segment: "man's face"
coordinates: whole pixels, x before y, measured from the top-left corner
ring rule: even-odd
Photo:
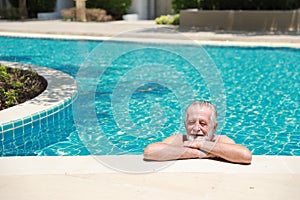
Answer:
[[[211,128],[212,123],[211,122],[211,116],[212,112],[210,108],[205,106],[194,105],[190,107],[189,107],[187,111],[187,115],[186,126],[187,135],[193,135],[197,137],[207,136]]]

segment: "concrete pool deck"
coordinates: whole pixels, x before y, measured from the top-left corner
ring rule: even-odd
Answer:
[[[172,162],[169,166],[155,173],[132,174],[117,172],[101,164],[91,156],[84,156],[80,157],[0,157],[0,199],[115,199],[119,198],[126,199],[298,199],[300,194],[300,156],[253,156],[252,165],[240,165],[212,160],[185,160]],[[0,21],[0,35],[46,37],[84,39],[108,39],[123,32],[134,30],[161,28],[152,21],[92,23],[64,22],[56,20],[57,21],[30,21],[18,22]],[[223,45],[238,45],[300,47],[300,35],[268,35],[257,33],[235,33],[237,34],[191,31],[179,31],[186,37],[204,43]],[[154,36],[152,32],[140,31],[139,34],[132,35],[132,37],[145,38],[157,38],[165,39],[172,35],[161,33]],[[146,165],[151,164],[143,161],[141,156],[107,156],[106,159],[112,159],[118,163],[118,159],[138,160]]]
[[[97,157],[87,156],[79,156],[75,157],[15,157],[0,158],[0,199],[105,199],[220,199],[297,199],[300,194],[299,186],[300,182],[300,157],[286,156],[254,156],[251,165],[241,165],[205,159],[201,160],[196,159],[167,162],[168,166],[161,170],[155,172],[134,174],[118,172],[98,162]],[[146,165],[151,165],[151,162],[143,161],[142,156],[104,156],[111,161],[123,160],[143,162]]]

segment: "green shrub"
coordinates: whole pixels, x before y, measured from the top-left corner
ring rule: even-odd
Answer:
[[[300,8],[300,1],[298,0],[246,0],[229,0],[231,1],[225,0],[201,0],[200,7],[204,9],[214,10],[218,9],[219,10],[288,10]]]
[[[55,8],[56,4],[56,0],[27,0],[27,5],[28,13],[29,17],[34,18],[38,17],[37,16],[37,13],[44,12],[53,12]]]
[[[0,110],[13,106],[17,104],[22,103],[36,96],[42,92],[47,87],[47,82],[42,78],[35,72],[30,70],[23,70],[16,68],[8,68],[5,66],[0,65]]]
[[[172,7],[175,13],[179,13],[181,11],[180,10],[192,8],[199,8],[207,10],[284,10],[299,9],[300,7],[300,0],[229,0],[176,0],[172,0]]]
[[[179,10],[194,8],[199,8],[200,5],[200,1],[202,0],[172,0],[172,7],[175,13],[179,13],[181,11]]]
[[[18,19],[20,18],[19,9],[17,8],[11,7],[13,8],[4,8],[0,9],[0,19]]]
[[[13,7],[18,8],[19,4],[19,0],[9,0],[9,1],[12,6]]]
[[[27,0],[26,2],[28,13],[28,17],[31,18],[35,18],[37,17],[37,13],[42,12],[53,12],[55,8],[57,0]],[[10,0],[10,2],[13,7],[18,8],[19,6],[19,0]]]
[[[173,19],[173,25],[179,25],[180,21],[180,14],[175,14],[173,17],[174,21]]]
[[[179,25],[179,20],[180,16],[181,15],[177,14],[173,16],[171,15],[163,15],[155,19],[155,22],[158,24],[173,25]]]
[[[86,2],[86,7],[89,8],[98,8],[106,10],[108,14],[113,16],[113,18],[118,20],[121,19],[124,14],[126,14],[131,5],[131,0],[89,0],[87,1]]]

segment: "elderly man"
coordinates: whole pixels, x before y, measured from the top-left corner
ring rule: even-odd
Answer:
[[[235,143],[232,139],[224,135],[213,135],[218,125],[216,120],[217,116],[217,112],[214,105],[206,101],[201,102],[197,101],[189,106],[186,112],[185,123],[186,131],[186,135],[180,134],[175,134],[165,139],[161,142],[154,143],[147,146],[144,150],[144,159],[160,161],[181,159],[198,158],[207,158],[218,157],[226,160],[230,162],[239,163],[250,164],[252,159],[252,154],[246,147]]]

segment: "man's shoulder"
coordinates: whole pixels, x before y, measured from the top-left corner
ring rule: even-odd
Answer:
[[[225,135],[215,135],[215,141],[217,141],[223,143],[235,143],[234,140],[233,140],[227,136]]]

